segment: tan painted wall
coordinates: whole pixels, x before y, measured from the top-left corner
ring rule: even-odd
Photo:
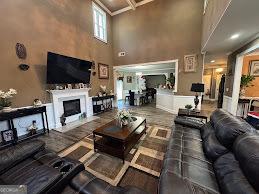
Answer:
[[[0,7],[1,26],[0,35],[1,39],[0,50],[0,64],[1,68],[0,75],[0,89],[7,89],[11,87],[18,90],[18,94],[14,101],[14,106],[24,106],[32,104],[33,99],[39,98],[48,103],[48,95],[45,91],[47,87],[46,84],[46,73],[47,51],[51,51],[69,56],[87,60],[95,60],[97,64],[99,62],[113,65],[112,38],[111,19],[108,15],[108,44],[103,43],[93,38],[93,28],[91,0],[0,0]],[[96,94],[99,89],[99,84],[109,85],[109,89],[113,87],[112,68],[110,68],[110,80],[99,80],[97,75],[91,78],[93,89],[92,94]],[[17,42],[23,43],[27,49],[27,59],[23,61],[18,59],[15,53],[15,46]],[[30,65],[29,71],[25,72],[18,69],[19,63],[26,63]]]
[[[254,85],[254,86],[247,88],[246,89],[245,96],[252,97],[259,97],[259,77],[255,77],[255,79],[252,84]],[[254,60],[259,60],[259,55],[254,55],[256,56],[248,56],[244,57],[243,65],[242,74],[246,74],[245,75],[249,74],[250,70],[250,62]]]
[[[178,94],[183,95],[194,95],[190,92],[191,82],[200,82],[202,79],[202,62],[201,57],[199,54],[199,63],[196,73],[183,73],[183,59],[184,55],[196,53],[200,54],[201,46],[202,22],[203,0],[156,0],[152,2],[137,8],[135,11],[129,11],[114,17],[113,19],[114,59],[115,65],[121,65],[141,63],[166,60],[179,59],[179,85]],[[118,57],[118,52],[123,51],[127,52],[125,57]]]
[[[202,47],[203,47],[209,38],[209,37],[215,28],[219,21],[222,15],[229,4],[232,0],[209,0],[208,7],[207,5],[206,11],[203,18],[203,22],[202,41]]]
[[[256,39],[250,42],[242,47],[238,49],[228,56],[227,69],[226,79],[225,86],[225,93],[223,93],[227,96],[232,97],[233,88],[234,80],[235,71],[236,61],[237,55],[238,55],[243,52],[256,45],[259,44],[259,38],[256,38]]]

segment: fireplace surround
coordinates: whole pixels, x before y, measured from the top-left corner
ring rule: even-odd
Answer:
[[[66,124],[68,124],[74,122],[79,121],[79,117],[81,113],[86,113],[87,118],[93,116],[93,110],[92,99],[89,95],[89,91],[90,89],[85,88],[83,89],[77,89],[55,90],[51,90],[50,92],[53,106],[54,120],[55,123],[54,128],[57,129],[62,132],[62,126],[60,120],[63,114],[66,118]],[[72,107],[72,110],[74,105],[77,110],[72,111],[71,109]],[[68,105],[70,106],[65,106]]]

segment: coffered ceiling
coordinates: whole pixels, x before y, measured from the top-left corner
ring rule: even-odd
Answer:
[[[100,6],[112,16],[122,13],[126,11],[133,10],[138,9],[136,8],[147,3],[154,1],[155,0],[95,0],[96,3]]]

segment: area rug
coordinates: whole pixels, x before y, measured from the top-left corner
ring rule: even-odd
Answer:
[[[147,134],[143,135],[137,145],[131,150],[126,159],[124,165],[121,159],[99,152],[94,152],[93,147],[93,138],[92,133],[80,141],[58,154],[61,156],[66,156],[72,158],[81,162],[85,164],[85,169],[99,178],[115,186],[119,185],[124,187],[126,184],[141,187],[146,190],[151,190],[157,186],[158,180],[162,166],[164,156],[167,146],[169,138],[171,134],[171,129],[159,126],[153,125],[155,126],[148,126],[147,130]],[[128,181],[128,179],[134,178],[134,181]],[[156,193],[155,191],[151,193]]]

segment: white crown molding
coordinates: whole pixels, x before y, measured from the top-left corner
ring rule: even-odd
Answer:
[[[126,7],[122,9],[118,10],[114,12],[113,11],[111,15],[114,16],[133,9],[131,8],[133,7],[129,6],[127,7]],[[135,4],[135,6],[136,8],[140,6],[144,5],[153,1],[155,0],[144,0],[140,2]],[[129,1],[131,0],[127,0],[127,2]]]
[[[122,13],[133,9],[129,6],[127,7],[126,7],[117,11],[113,12],[112,11],[112,16],[114,16]]]
[[[136,7],[138,7],[151,2],[155,0],[143,0],[143,1],[136,3]]]
[[[129,5],[130,6],[121,9],[114,12],[112,12],[99,0],[95,0],[96,3],[110,15],[113,16],[117,15],[130,10],[134,10],[138,7],[144,5],[153,1],[155,0],[144,0],[140,2],[136,3],[135,0],[126,0]]]
[[[96,3],[102,8],[110,15],[112,16],[112,12],[101,2],[99,0],[95,0]]]

